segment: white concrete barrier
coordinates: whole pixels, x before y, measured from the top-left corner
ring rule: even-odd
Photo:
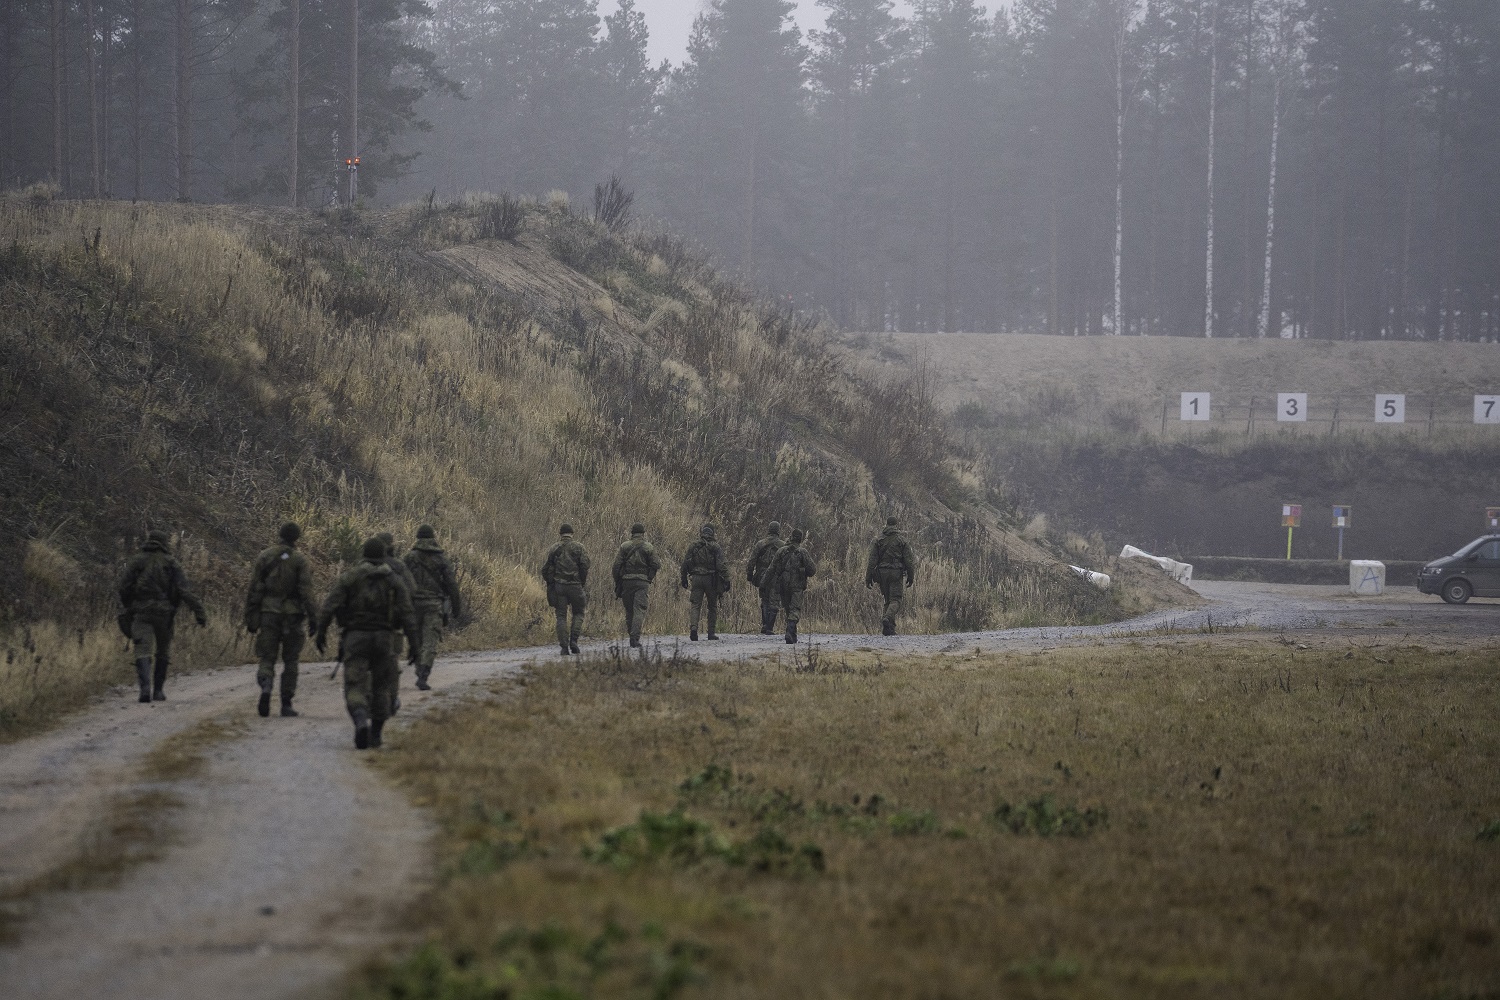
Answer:
[[[1193,569],[1191,564],[1180,562],[1166,557],[1156,556],[1131,545],[1125,545],[1120,554],[1120,558],[1141,558],[1154,562],[1164,570],[1175,581],[1186,584],[1191,582]]]
[[[1386,568],[1382,562],[1370,560],[1350,560],[1350,589],[1353,594],[1363,596],[1377,596],[1384,593],[1386,577]]]
[[[1070,565],[1070,569],[1088,581],[1101,589],[1108,589],[1111,584],[1111,577],[1107,574],[1089,570],[1082,567]]]

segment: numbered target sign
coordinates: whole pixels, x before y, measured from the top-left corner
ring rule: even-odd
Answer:
[[[1307,422],[1307,403],[1308,397],[1306,393],[1279,393],[1277,397],[1277,420],[1283,422]]]
[[[1474,395],[1474,424],[1500,424],[1500,395]]]
[[[1375,423],[1404,423],[1405,403],[1405,394],[1377,394],[1376,400]]]
[[[1285,527],[1299,527],[1303,507],[1299,504],[1282,504],[1282,525]]]
[[[1183,392],[1181,396],[1181,403],[1180,420],[1185,421],[1207,421],[1211,420],[1210,403],[1210,392]]]

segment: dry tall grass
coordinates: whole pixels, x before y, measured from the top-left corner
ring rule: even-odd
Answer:
[[[352,997],[584,996],[823,997],[1167,997],[1488,996],[1500,981],[1500,792],[1492,778],[1500,740],[1491,719],[1500,694],[1496,653],[1399,649],[1302,651],[1235,640],[1223,645],[1157,646],[883,662],[871,655],[778,665],[608,658],[538,669],[497,697],[425,718],[392,739],[379,762],[440,820],[442,880],[416,916],[430,943],[360,974]]]
[[[535,572],[561,521],[570,521],[599,566],[591,583],[592,635],[619,634],[606,566],[633,521],[643,521],[670,567],[655,591],[654,626],[676,631],[686,616],[674,564],[704,519],[717,520],[735,563],[771,518],[805,527],[824,571],[808,608],[811,630],[874,630],[879,611],[863,585],[863,548],[888,510],[908,515],[923,562],[909,627],[937,631],[1028,621],[1103,620],[1119,608],[1022,540],[1004,535],[982,503],[983,484],[965,475],[923,385],[844,374],[813,324],[753,301],[668,234],[641,230],[615,235],[557,202],[526,205],[514,240],[484,239],[485,199],[364,216],[0,199],[0,413],[18,443],[0,462],[19,488],[0,498],[0,532],[30,548],[23,571],[0,563],[0,576],[22,594],[0,617],[13,623],[47,618],[89,630],[108,613],[115,567],[150,525],[180,528],[190,572],[226,623],[234,617],[246,564],[283,518],[298,519],[323,584],[370,533],[386,528],[408,543],[420,522],[433,522],[457,559],[476,623],[452,642],[471,647],[543,641],[549,613]],[[57,691],[87,690],[98,671],[82,661],[32,676],[68,675]],[[756,620],[743,582],[728,602],[735,629]],[[9,706],[47,702],[36,683],[0,697]]]

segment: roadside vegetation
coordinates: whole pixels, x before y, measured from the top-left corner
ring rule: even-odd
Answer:
[[[438,819],[440,880],[411,916],[425,943],[359,973],[351,998],[666,996],[758,997],[1484,995],[1497,971],[1500,795],[1490,777],[1500,746],[1490,716],[1500,690],[1493,651],[1279,647],[1230,636],[1211,642],[892,660],[867,652],[832,658],[804,649],[792,662],[707,665],[669,652],[542,666],[487,698],[420,719],[396,737],[377,763]]]
[[[617,206],[577,212],[561,194],[542,202],[487,197],[360,214],[55,201],[43,195],[0,199],[0,409],[8,437],[0,455],[0,536],[19,557],[0,564],[0,739],[41,723],[127,670],[111,617],[115,569],[149,527],[164,526],[211,609],[211,630],[179,629],[178,667],[243,661],[249,646],[236,635],[242,573],[282,519],[299,520],[321,586],[381,528],[408,544],[420,522],[433,522],[455,557],[475,620],[448,648],[530,644],[551,634],[537,568],[561,521],[571,522],[598,565],[590,585],[592,635],[613,635],[618,627],[606,564],[633,521],[643,520],[669,566],[654,592],[653,626],[679,629],[684,607],[674,579],[676,559],[704,520],[716,521],[735,563],[772,518],[805,529],[820,567],[805,626],[814,631],[875,631],[879,607],[862,585],[865,548],[886,513],[904,517],[923,564],[907,628],[936,632],[1029,623],[1105,621],[1137,608],[1138,597],[1103,594],[1068,572],[1047,548],[1020,536],[942,420],[927,382],[846,370],[812,321],[755,299],[715,274],[696,250],[667,232],[628,224]],[[749,590],[739,579],[726,607],[731,631],[759,620]]]

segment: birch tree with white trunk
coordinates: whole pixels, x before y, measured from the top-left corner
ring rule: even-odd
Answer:
[[[1263,340],[1270,335],[1271,303],[1275,237],[1275,214],[1283,77],[1286,66],[1287,47],[1286,0],[1277,0],[1276,48],[1273,60],[1273,106],[1269,163],[1269,177],[1267,201],[1267,218],[1263,265],[1263,278],[1258,328],[1258,337]]]
[[[1210,28],[1210,74],[1207,191],[1205,296],[1205,337],[1212,338],[1214,329],[1215,183],[1216,118],[1218,73],[1217,33],[1219,6],[1218,0],[1213,0]]]

